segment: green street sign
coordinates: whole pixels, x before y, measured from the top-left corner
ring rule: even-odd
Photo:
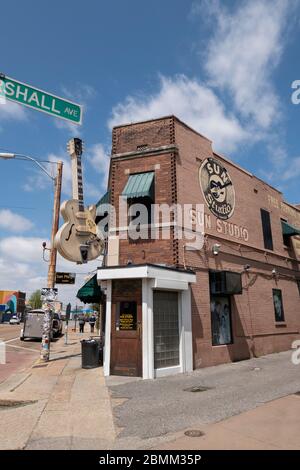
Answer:
[[[79,105],[46,92],[10,78],[0,73],[0,98],[7,99],[34,109],[71,122],[77,124],[82,124],[82,107]]]

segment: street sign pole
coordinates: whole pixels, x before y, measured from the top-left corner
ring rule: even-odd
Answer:
[[[71,310],[71,305],[69,302],[66,309],[66,317],[65,334],[65,340],[64,342],[66,346],[68,342],[68,326]]]
[[[57,164],[57,174],[55,180],[55,187],[54,198],[53,215],[51,239],[50,257],[49,261],[48,276],[48,280],[47,285],[49,289],[55,289],[56,262],[57,260],[57,250],[54,245],[54,241],[59,225],[59,215],[61,194],[62,178],[62,170],[63,164],[60,160]],[[51,304],[51,299],[46,297],[44,304],[45,312],[43,324],[43,329],[41,351],[40,358],[42,362],[48,362],[50,358],[50,348],[52,324],[53,312],[53,307]]]

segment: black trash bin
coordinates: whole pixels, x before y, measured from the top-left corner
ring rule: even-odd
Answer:
[[[88,340],[82,340],[81,342],[82,358],[82,368],[87,369],[98,367],[99,367],[100,363],[100,342],[94,339],[90,339]]]

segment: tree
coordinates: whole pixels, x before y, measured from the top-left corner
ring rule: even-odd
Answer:
[[[95,303],[91,305],[91,308],[95,311],[99,312],[100,311],[100,307],[99,303]]]
[[[39,289],[35,291],[31,294],[29,301],[29,305],[30,304],[32,309],[39,309],[42,307],[41,292]]]

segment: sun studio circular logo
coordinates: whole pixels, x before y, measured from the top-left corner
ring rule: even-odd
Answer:
[[[211,212],[217,217],[225,220],[231,217],[234,211],[235,203],[235,191],[230,177],[225,167],[216,160],[212,158],[207,158],[202,164],[199,170],[199,178],[200,184],[204,198]]]

